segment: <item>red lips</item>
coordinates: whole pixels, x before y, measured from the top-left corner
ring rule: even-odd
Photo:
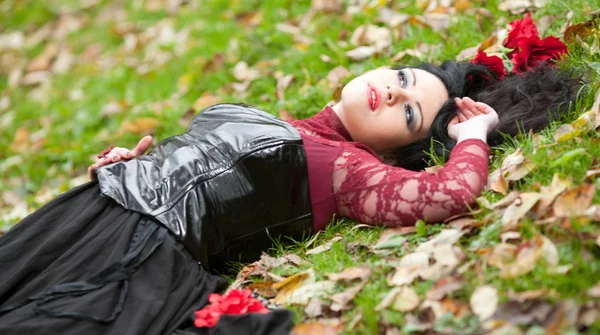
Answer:
[[[375,111],[380,103],[381,97],[379,93],[376,88],[375,88],[369,84],[367,86],[367,98],[372,111]]]

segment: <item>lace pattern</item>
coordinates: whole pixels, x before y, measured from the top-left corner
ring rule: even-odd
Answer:
[[[336,198],[338,214],[364,223],[391,226],[401,226],[414,225],[416,220],[423,219],[429,222],[436,222],[464,211],[474,203],[475,196],[481,192],[487,183],[489,147],[482,140],[470,139],[460,143],[454,148],[446,165],[435,173],[412,171],[387,165],[368,152],[357,147],[347,146],[334,162],[333,173],[333,191]]]

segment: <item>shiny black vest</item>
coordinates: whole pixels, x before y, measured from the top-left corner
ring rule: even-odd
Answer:
[[[97,172],[102,194],[111,198],[124,207],[153,217],[169,229],[187,248],[196,259],[207,267],[222,268],[224,261],[250,261],[271,245],[270,239],[283,235],[296,238],[311,231],[312,221],[305,153],[300,135],[295,128],[265,112],[248,106],[223,104],[207,108],[195,117],[185,133],[168,138],[157,145],[150,154],[130,161],[117,163],[99,168]]]

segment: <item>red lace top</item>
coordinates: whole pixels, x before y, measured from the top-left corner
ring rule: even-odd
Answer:
[[[332,108],[327,107],[311,118],[289,122],[300,132],[303,138],[308,168],[309,185],[313,215],[313,231],[323,230],[335,214],[369,224],[392,226],[403,226],[414,225],[419,218],[431,222],[438,222],[450,216],[467,210],[467,206],[473,204],[475,198],[483,189],[487,182],[489,148],[485,142],[477,139],[471,139],[460,142],[453,150],[445,166],[435,173],[412,171],[384,164],[378,156],[365,145],[353,141]]]

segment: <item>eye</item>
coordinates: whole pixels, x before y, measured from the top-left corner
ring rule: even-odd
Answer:
[[[400,70],[398,73],[398,77],[402,88],[406,88],[407,81],[406,80],[406,76],[403,70]]]
[[[407,124],[410,129],[411,129],[413,124],[414,118],[414,112],[412,108],[411,108],[409,104],[404,104],[404,108],[406,116]]]

